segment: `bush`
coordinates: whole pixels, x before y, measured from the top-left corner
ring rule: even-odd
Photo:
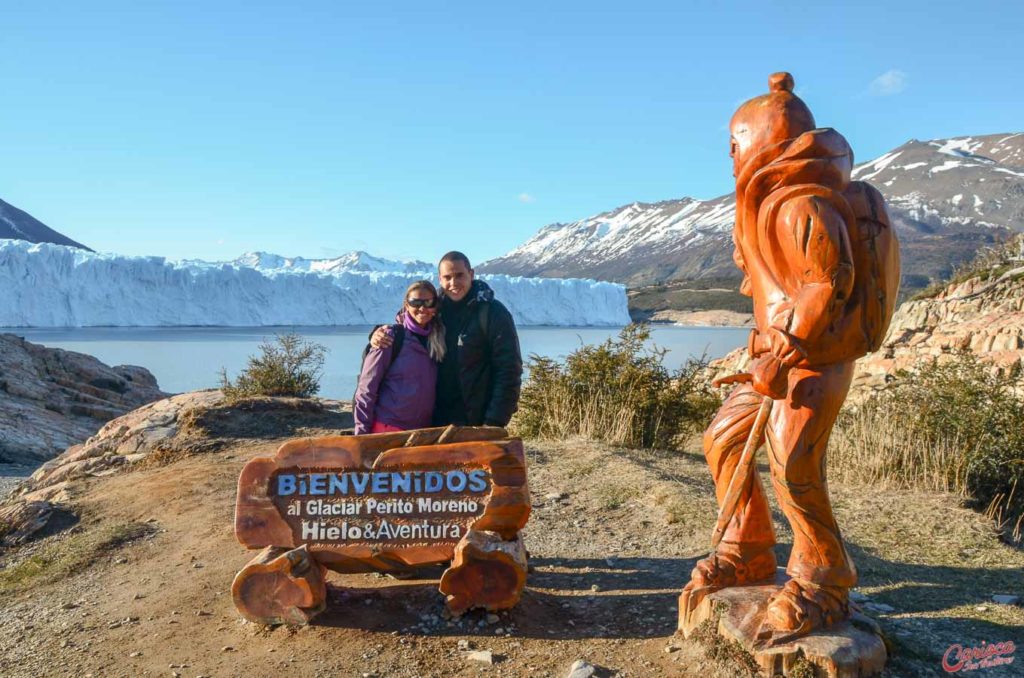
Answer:
[[[599,345],[585,345],[569,355],[564,363],[532,354],[528,362],[529,376],[524,386],[518,412],[512,424],[518,434],[529,437],[557,439],[580,435],[592,439],[633,447],[669,447],[678,435],[702,429],[721,403],[701,379],[701,371],[707,364],[702,360],[691,360],[673,375],[663,366],[665,350],[647,347],[651,329],[644,325],[629,325],[622,330],[617,339],[610,339]]]
[[[319,391],[319,381],[326,352],[325,346],[304,339],[298,334],[290,333],[277,336],[273,343],[265,339],[259,346],[260,355],[248,357],[248,364],[233,383],[228,379],[226,370],[221,369],[221,389],[229,401],[236,401],[242,398],[256,396],[299,397],[311,397]]]
[[[1014,538],[1019,539],[1024,518],[1024,426],[1024,402],[1014,393],[1019,374],[999,374],[970,352],[960,352],[942,362],[934,360],[912,374],[901,370],[893,384],[856,409],[843,412],[834,432],[829,457],[829,475],[837,480],[957,492],[969,498],[976,506],[985,507],[1001,523],[1013,526]]]

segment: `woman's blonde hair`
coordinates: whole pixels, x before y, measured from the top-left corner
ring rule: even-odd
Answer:
[[[444,325],[440,318],[440,298],[434,285],[429,280],[419,280],[409,285],[404,295],[402,309],[398,316],[403,317],[406,313],[407,300],[412,292],[418,290],[426,290],[432,295],[435,301],[435,307],[436,312],[427,338],[428,349],[430,357],[439,363],[443,361],[446,352],[445,331]]]

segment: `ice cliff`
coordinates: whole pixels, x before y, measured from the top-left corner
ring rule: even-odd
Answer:
[[[353,260],[354,265],[337,264],[295,265],[295,261],[260,253],[246,255],[232,262],[169,261],[161,257],[136,257],[95,253],[65,246],[14,240],[0,240],[0,327],[168,326],[358,325],[391,322],[408,284],[426,273],[409,270],[420,267],[394,261],[395,271],[382,270],[387,260],[373,259],[373,267],[365,265],[369,256],[358,252],[332,261]],[[509,307],[519,325],[621,325],[629,322],[624,286],[591,280],[526,278],[503,275],[484,275],[498,298]]]

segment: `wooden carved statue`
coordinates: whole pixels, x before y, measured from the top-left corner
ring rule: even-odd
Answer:
[[[768,597],[759,634],[773,642],[796,638],[849,617],[848,592],[858,578],[830,506],[824,460],[830,433],[850,386],[855,360],[880,346],[894,309],[899,281],[899,249],[880,193],[866,183],[851,181],[853,154],[844,137],[832,128],[817,128],[810,110],[794,92],[790,73],[775,73],[769,77],[770,92],[741,104],[730,122],[730,149],[736,181],[735,261],[744,274],[740,291],[753,298],[756,327],[749,338],[750,372],[722,380],[740,384],[731,392],[704,435],[704,452],[714,479],[720,511],[710,556],[698,562],[681,596],[680,623],[686,633],[686,617],[708,594],[734,586],[771,583],[776,579],[775,537],[768,505],[753,462],[756,450],[765,442],[774,492],[793,532],[793,548],[786,570],[789,579]]]

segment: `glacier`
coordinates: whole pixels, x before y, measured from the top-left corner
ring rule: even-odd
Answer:
[[[431,265],[421,262],[392,262],[357,251],[332,260],[290,259],[266,253],[251,253],[229,262],[173,261],[157,256],[130,256],[91,252],[67,246],[0,239],[0,327],[219,326],[360,325],[392,322],[409,282],[434,275]],[[528,278],[498,274],[480,274],[521,325],[617,326],[629,323],[625,288],[620,284],[581,279]]]

